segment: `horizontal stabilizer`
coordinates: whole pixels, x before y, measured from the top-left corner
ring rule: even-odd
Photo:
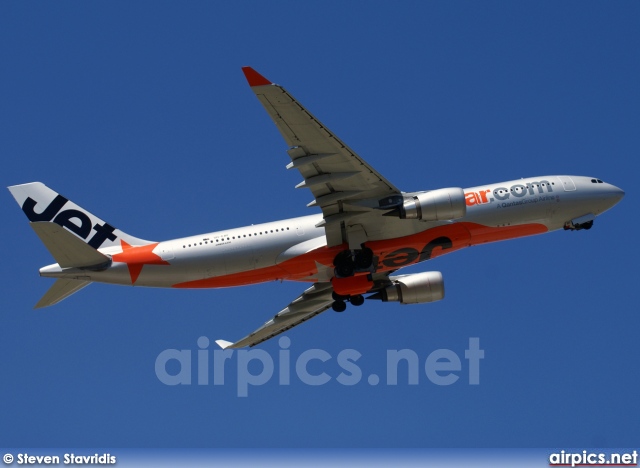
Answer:
[[[110,263],[110,258],[94,249],[79,238],[56,223],[50,222],[31,222],[30,225],[52,255],[61,268],[84,268],[106,266]]]
[[[57,280],[34,307],[36,309],[50,306],[55,304],[85,287],[91,282],[84,280],[66,279],[62,278]]]

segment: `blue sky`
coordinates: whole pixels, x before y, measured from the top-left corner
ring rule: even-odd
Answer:
[[[1,263],[3,339],[0,343],[0,440],[4,446],[151,447],[547,447],[630,446],[637,444],[640,427],[637,291],[637,184],[640,112],[640,5],[636,2],[540,2],[3,2],[0,6],[0,119],[3,186],[40,180],[119,228],[138,237],[159,240],[309,214],[310,193],[294,189],[300,174],[285,170],[287,147],[245,81],[240,68],[248,64],[287,89],[391,182],[407,191],[454,186],[467,187],[534,175],[571,174],[594,176],[625,189],[627,197],[586,232],[562,232],[471,248],[404,271],[440,270],[445,278],[447,297],[443,302],[414,306],[374,303],[342,314],[326,313],[286,334],[292,362],[309,349],[323,349],[332,359],[308,367],[333,377],[326,385],[309,386],[292,374],[290,386],[278,385],[280,343],[275,339],[260,347],[275,361],[276,374],[267,384],[250,388],[248,398],[237,397],[237,355],[229,361],[224,385],[196,385],[197,338],[208,337],[211,362],[215,339],[239,339],[281,309],[305,287],[297,283],[274,283],[225,290],[179,291],[93,285],[51,309],[31,309],[52,282],[37,276],[38,268],[52,261],[8,192],[0,206],[5,254]],[[423,364],[433,350],[450,349],[462,359],[458,382],[446,387],[431,383],[422,369],[418,385],[409,385],[401,369],[398,385],[369,385],[368,374],[384,375],[387,350],[411,349]],[[155,358],[166,349],[190,350],[193,360],[193,385],[165,386],[154,373]],[[337,357],[346,348],[359,351],[363,380],[352,387],[339,384]],[[473,336],[484,350],[479,385],[470,385],[464,352]]]

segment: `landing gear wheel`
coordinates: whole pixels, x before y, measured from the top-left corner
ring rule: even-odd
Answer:
[[[360,306],[365,303],[365,298],[361,295],[354,295],[356,296],[351,296],[350,301],[350,303],[354,306]]]
[[[334,259],[335,270],[336,276],[341,277],[348,277],[352,276],[355,270],[355,266],[353,261],[351,257],[351,251],[346,250],[336,255]]]
[[[352,260],[348,260],[338,265],[335,270],[337,276],[343,278],[353,276],[355,269],[354,264]]]
[[[332,305],[332,309],[336,312],[344,312],[346,309],[346,304],[345,302],[340,300],[341,301],[335,300]]]
[[[356,253],[355,258],[355,264],[358,269],[365,270],[370,268],[373,262],[373,251],[368,248],[364,248]]]
[[[350,296],[345,296],[338,294],[334,291],[332,291],[332,297],[334,300],[335,301],[346,301],[349,297]]]

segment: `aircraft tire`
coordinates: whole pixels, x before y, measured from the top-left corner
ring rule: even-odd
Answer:
[[[373,251],[368,248],[364,248],[356,253],[355,258],[355,264],[358,269],[365,270],[370,268],[373,262]]]
[[[362,295],[358,294],[360,295],[351,296],[350,301],[350,303],[354,306],[360,306],[364,304],[365,300],[365,299]]]
[[[346,309],[346,303],[343,301],[334,301],[334,303],[332,305],[332,309],[336,312],[344,312]]]

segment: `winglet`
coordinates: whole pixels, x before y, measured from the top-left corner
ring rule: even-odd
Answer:
[[[242,70],[251,88],[252,87],[267,85],[273,84],[267,79],[252,68],[250,67],[243,67]]]
[[[233,343],[228,341],[222,340],[216,340],[215,343],[223,349],[225,349],[230,346],[234,344]]]

